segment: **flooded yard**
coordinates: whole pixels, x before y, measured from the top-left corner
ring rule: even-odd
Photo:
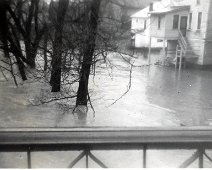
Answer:
[[[41,106],[32,106],[28,100],[41,93],[40,90],[49,88],[48,86],[44,86],[39,83],[26,83],[16,88],[11,81],[5,82],[1,74],[0,91],[1,96],[0,103],[1,127],[61,127],[84,126],[208,126],[212,125],[212,91],[211,87],[212,81],[212,72],[207,70],[185,69],[180,72],[171,67],[164,67],[152,65],[147,67],[147,61],[141,57],[135,60],[134,67],[131,75],[129,65],[121,58],[117,56],[112,56],[111,60],[113,64],[109,67],[104,64],[97,68],[95,76],[90,78],[90,92],[91,98],[95,111],[95,115],[90,107],[87,118],[83,117],[79,121],[76,115],[73,115],[71,110],[65,113],[56,107],[55,103]],[[130,88],[129,92],[123,95],[127,90],[130,82]],[[69,104],[74,106],[74,99],[71,104],[69,100]]]
[[[212,1],[208,0],[194,2],[190,0],[112,0],[105,1],[97,0],[22,0],[14,1],[0,0],[0,145],[0,168],[98,168],[102,167],[117,168],[174,168],[178,167],[201,168],[212,168],[212,39],[212,35],[208,31],[212,30],[212,21],[210,15],[212,11]],[[198,67],[209,67],[206,69],[188,68],[189,62]],[[173,64],[187,66],[180,71],[174,68]]]
[[[147,91],[148,98],[150,102],[175,111],[177,117],[179,118],[181,123],[187,126],[198,126],[211,125],[212,116],[211,112],[212,100],[212,96],[211,98],[212,92],[211,86],[212,80],[212,72],[208,71],[189,69],[182,70],[182,72],[177,72],[172,68],[166,68],[156,67],[151,69],[149,77],[149,82],[150,86],[148,86]]]
[[[46,89],[50,88],[41,84],[28,81],[16,88],[11,81],[6,82],[1,75],[0,90],[0,127],[56,127],[97,126],[129,127],[142,126],[164,126],[168,127],[179,126],[212,126],[212,116],[211,112],[212,106],[212,91],[211,87],[212,81],[212,72],[203,70],[185,69],[180,73],[173,68],[152,65],[147,67],[147,60],[138,57],[134,64],[138,67],[134,67],[130,77],[130,66],[121,58],[117,56],[110,59],[114,65],[109,68],[103,63],[97,70],[95,77],[91,77],[90,82],[90,94],[95,111],[95,115],[90,107],[87,117],[77,115],[73,115],[71,110],[65,113],[54,103],[41,106],[32,106],[28,100],[40,93],[40,89]],[[91,151],[107,165],[114,168],[135,168],[142,167],[142,150],[134,150],[130,151]],[[177,167],[196,151],[192,150],[161,150],[150,150],[148,153],[148,159],[147,166],[153,168],[157,167],[164,168]],[[32,152],[32,168],[66,168],[70,163],[81,152],[77,151],[71,152]],[[0,167],[5,168],[26,167],[26,153],[6,153],[2,152],[0,155]],[[85,159],[82,159],[76,166],[78,168],[85,168]],[[98,167],[94,162],[90,161],[89,167]],[[121,97],[125,93],[129,85],[130,81],[131,87],[128,93]],[[207,159],[204,166],[211,167],[210,163]],[[195,168],[199,164],[195,162],[191,167]],[[75,101],[73,99],[72,103],[68,103],[73,105]],[[176,161],[173,161],[174,154]]]

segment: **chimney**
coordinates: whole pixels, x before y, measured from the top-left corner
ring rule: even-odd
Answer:
[[[151,2],[149,6],[149,11],[153,11],[153,3]]]

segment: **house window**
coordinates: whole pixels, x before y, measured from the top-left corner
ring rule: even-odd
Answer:
[[[162,28],[161,27],[161,16],[159,16],[158,19],[158,29]]]
[[[189,16],[189,29],[191,29],[192,19],[192,13],[190,13]]]
[[[178,29],[179,25],[179,15],[174,15],[173,20],[173,29]]]
[[[146,19],[144,22],[144,31],[146,28]]]
[[[199,5],[200,5],[200,0],[196,0],[196,4]]]
[[[161,39],[157,39],[158,44],[159,43],[164,41]]]
[[[202,12],[199,12],[198,15],[198,24],[197,29],[200,30],[201,28],[202,16]]]

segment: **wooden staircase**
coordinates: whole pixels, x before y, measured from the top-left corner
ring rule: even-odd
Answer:
[[[185,69],[186,65],[186,63],[188,60],[197,59],[199,57],[195,52],[194,54],[194,49],[190,46],[189,42],[186,38],[186,36],[185,38],[180,30],[179,31],[179,35],[178,44],[176,48],[176,54],[174,59],[172,63],[176,65],[175,66],[176,70],[178,67],[180,71],[181,70],[183,66]]]
[[[182,49],[183,48],[179,45],[177,45],[176,51],[176,55],[173,61],[173,62],[175,65],[176,70],[179,66],[179,70],[181,70],[183,65],[184,69],[186,66],[186,50]]]
[[[186,65],[186,57],[188,48],[188,44],[185,38],[180,30],[179,31],[179,35],[178,44],[176,48],[176,54],[174,59],[173,62],[175,65],[176,70],[178,67],[180,71],[182,68],[183,65],[185,69]]]

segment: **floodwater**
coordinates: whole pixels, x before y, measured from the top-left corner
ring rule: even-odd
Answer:
[[[31,106],[28,100],[40,94],[40,88],[44,91],[50,86],[42,86],[42,84],[31,82],[30,81],[16,88],[11,81],[5,82],[0,72],[0,127],[57,127],[88,126],[208,126],[212,125],[212,91],[211,87],[212,81],[212,72],[208,71],[189,69],[182,70],[180,73],[173,68],[152,65],[147,67],[147,61],[141,57],[135,60],[134,67],[131,75],[129,65],[121,58],[117,56],[111,56],[112,65],[109,67],[102,63],[99,68],[98,66],[96,75],[90,79],[90,94],[95,111],[95,116],[91,109],[86,117],[79,113],[74,115],[71,112],[65,113],[53,104],[41,106]],[[142,167],[142,150],[134,151],[92,151],[98,158],[104,162],[107,166],[115,168],[135,168]],[[177,167],[192,155],[196,151],[192,150],[173,150],[148,150],[148,161],[147,166],[153,168],[157,167],[164,168]],[[76,157],[81,151],[70,151],[66,152],[32,152],[32,168],[66,168]],[[26,153],[6,153],[2,152],[0,155],[0,168],[26,168]],[[74,167],[81,168],[85,168],[85,158]],[[89,166],[94,168],[98,166],[93,162],[89,160]],[[205,166],[211,167],[210,162],[206,160]],[[129,92],[122,97],[131,83]],[[190,167],[195,168],[199,163],[195,163]]]
[[[175,111],[177,116],[180,120],[181,124],[188,126],[212,125],[212,90],[211,86],[212,80],[212,71],[195,70],[185,69],[180,72],[176,71],[172,68],[152,67],[149,73],[148,84],[146,92],[148,99],[151,103],[156,104],[162,107],[168,108]]]
[[[129,126],[132,124],[139,126],[208,126],[212,125],[212,90],[211,86],[212,82],[212,71],[193,69],[185,69],[180,72],[172,67],[167,67],[157,66],[153,64],[150,66],[145,66],[148,61],[140,57],[135,63],[138,67],[133,68],[131,79],[131,88],[129,92],[115,104],[105,109],[108,112],[103,114],[100,108],[96,114],[101,113],[101,115],[108,115],[107,119],[109,119],[112,113],[110,123],[111,125],[113,121],[117,126],[122,125]],[[129,70],[121,71],[114,68],[113,73],[113,82],[104,77],[105,84],[99,85],[99,91],[98,96],[101,95],[101,100],[95,103],[96,107],[98,104],[103,105],[102,101],[106,103],[113,103],[115,99],[119,98],[126,90],[129,82]],[[106,120],[101,116],[96,115],[96,123],[98,122],[98,118]],[[113,63],[119,63],[117,57]],[[104,76],[103,71],[99,76]],[[119,117],[123,117],[119,122]],[[107,102],[110,98],[111,102]],[[125,121],[124,117],[126,117],[127,121]]]
[[[153,65],[147,66],[147,60],[140,57],[132,61],[134,66],[130,75],[130,64],[120,56],[110,55],[110,66],[103,63],[96,68],[96,75],[90,78],[90,95],[95,112],[95,114],[90,107],[87,116],[81,113],[77,113],[73,115],[71,111],[65,113],[59,109],[54,103],[49,105],[39,106],[31,106],[28,100],[41,94],[40,90],[48,89],[49,87],[38,83],[28,82],[16,88],[11,82],[5,82],[1,73],[0,92],[1,96],[0,101],[0,127],[62,127],[85,126],[175,126],[208,126],[212,125],[212,71],[192,69],[183,69],[180,73],[171,67],[165,67]],[[68,103],[73,105],[75,101]],[[128,88],[130,89],[125,95]]]
[[[149,102],[175,111],[175,115],[177,116],[180,121],[180,124],[184,126],[212,126],[212,90],[211,86],[212,80],[212,69],[205,70],[188,68],[183,69],[180,71],[172,67],[166,67],[154,66],[150,67],[148,77],[148,86],[146,92]],[[153,52],[152,56],[152,62],[156,61],[158,56],[157,52]]]

